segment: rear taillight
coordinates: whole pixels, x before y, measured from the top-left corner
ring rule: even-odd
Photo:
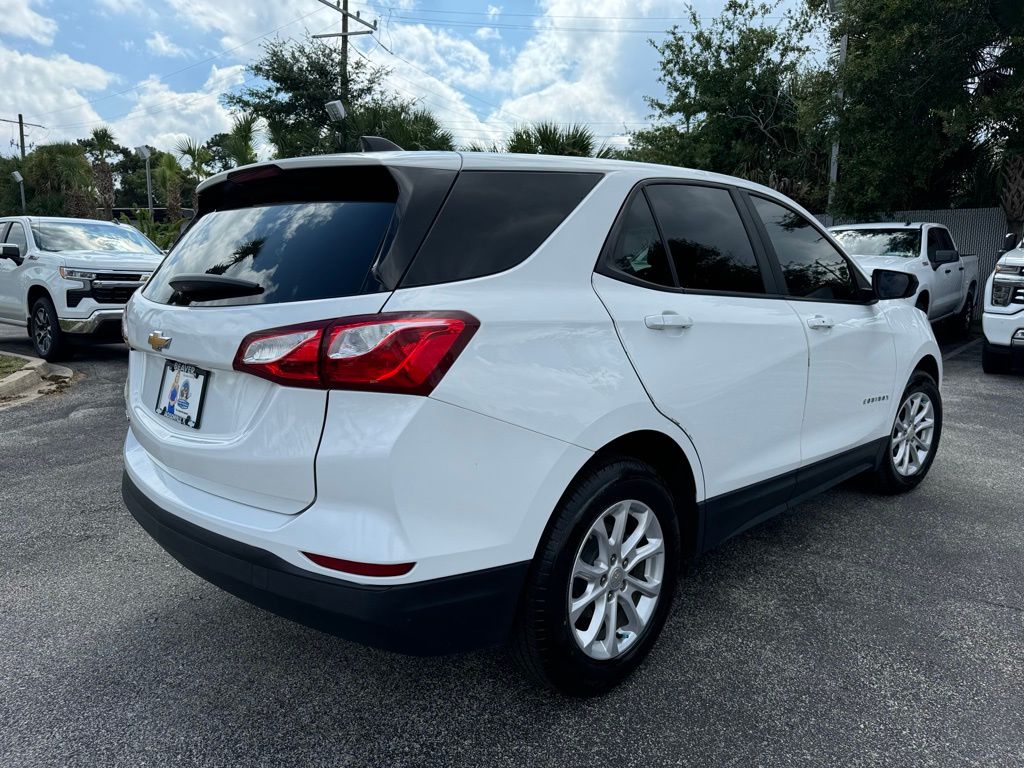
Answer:
[[[432,391],[464,348],[480,324],[469,314],[458,312],[417,312],[413,313],[382,313],[272,329],[251,334],[244,338],[234,359],[234,368],[285,385],[329,389],[363,390],[426,395]]]

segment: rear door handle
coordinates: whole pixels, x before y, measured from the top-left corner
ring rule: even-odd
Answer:
[[[815,315],[807,317],[806,322],[809,328],[817,330],[827,330],[833,328],[835,323],[833,319],[820,315]]]
[[[646,316],[644,320],[646,327],[653,330],[663,330],[675,328],[684,329],[691,327],[694,321],[690,318],[676,314],[662,313],[664,314]]]

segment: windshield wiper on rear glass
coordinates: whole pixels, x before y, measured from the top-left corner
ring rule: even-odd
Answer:
[[[187,303],[219,300],[263,294],[265,288],[256,282],[213,274],[184,274],[171,278],[168,282],[176,294],[172,303]]]

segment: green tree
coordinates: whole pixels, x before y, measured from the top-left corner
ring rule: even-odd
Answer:
[[[227,156],[236,167],[257,162],[257,146],[260,140],[258,125],[259,118],[253,114],[242,114],[234,117],[232,128],[226,135],[223,146]]]
[[[66,142],[38,146],[26,157],[23,171],[26,181],[31,181],[33,192],[29,212],[39,215],[58,215],[78,217],[96,217],[96,196],[93,187],[93,171],[80,144]]]
[[[338,151],[334,127],[330,122],[324,107],[327,102],[339,99],[342,93],[348,92],[346,108],[351,115],[361,106],[383,96],[382,79],[386,73],[383,69],[371,67],[362,58],[350,61],[347,76],[342,67],[337,49],[326,41],[309,38],[298,43],[278,38],[264,43],[264,55],[248,66],[248,71],[266,84],[248,87],[235,94],[227,94],[222,98],[226,105],[242,114],[265,119],[271,143],[275,146],[277,157],[323,154]],[[359,148],[347,142],[349,132],[345,132],[347,145],[342,149],[355,150]]]
[[[983,82],[993,85],[1010,57],[1019,57],[1020,11],[1020,0],[844,0],[840,14],[833,18],[828,34],[835,49],[843,35],[848,35],[848,56],[838,75],[845,95],[838,111],[838,132],[842,148],[835,202],[839,211],[856,215],[904,209],[996,204],[996,159],[992,146],[987,145],[993,139],[1007,140],[995,127],[1005,120],[1018,121],[996,106],[1001,99],[990,101],[996,112],[986,121]],[[808,0],[812,10],[823,5],[826,0]],[[1007,93],[997,86],[991,92]]]
[[[174,147],[174,153],[179,160],[187,160],[188,164],[184,171],[185,175],[194,186],[192,193],[192,202],[193,208],[198,208],[198,201],[196,191],[198,184],[210,174],[210,167],[213,161],[213,154],[208,145],[199,144],[189,137],[177,141]]]
[[[171,221],[179,221],[182,217],[181,201],[182,197],[182,169],[173,155],[169,153],[161,153],[152,170],[154,185],[159,188],[161,198],[166,209],[167,218]]]
[[[779,1],[727,0],[721,14],[708,23],[691,7],[688,31],[674,26],[664,42],[655,46],[661,56],[659,80],[665,85],[666,97],[646,99],[654,111],[655,127],[632,134],[627,158],[686,166],[745,177],[784,191],[811,207],[822,207],[827,194],[829,146],[829,109],[835,84],[827,69],[815,63],[809,54],[808,35],[820,12],[812,10],[785,14],[778,24],[771,17],[778,12]]]
[[[84,148],[86,156],[91,162],[94,186],[103,218],[108,220],[113,217],[112,210],[115,204],[115,179],[114,172],[111,162],[118,154],[119,148],[110,129],[106,127],[100,127],[93,130],[89,138],[77,142]]]
[[[406,150],[426,150],[449,151],[454,149],[452,134],[441,126],[432,113],[409,102],[393,98],[378,98],[362,106],[346,119],[349,137],[348,148],[355,149],[359,136],[378,136],[386,138]]]
[[[617,152],[607,146],[599,145],[592,131],[584,125],[576,124],[565,126],[550,122],[540,122],[532,124],[516,126],[500,144],[494,142],[489,146],[474,144],[467,147],[471,151],[505,152],[523,154],[539,154],[584,157],[615,157]]]

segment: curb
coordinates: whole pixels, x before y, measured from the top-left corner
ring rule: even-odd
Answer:
[[[61,390],[69,384],[73,376],[73,371],[69,368],[51,363],[41,359],[6,351],[4,355],[20,358],[26,361],[25,367],[0,379],[0,401],[4,401],[0,405],[7,405],[7,401],[20,400],[26,397],[32,399],[31,395],[25,395],[35,389],[35,395]]]

